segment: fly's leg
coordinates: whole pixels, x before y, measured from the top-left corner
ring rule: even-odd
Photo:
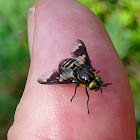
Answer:
[[[70,101],[71,103],[73,99],[76,94],[77,87],[80,85],[78,83],[75,88],[75,92],[73,96]]]
[[[100,90],[103,95],[102,89],[103,88],[99,87]]]
[[[96,72],[96,74],[100,72],[101,71],[97,71],[97,73],[95,69],[92,70],[95,72]]]
[[[87,95],[88,98],[87,102],[87,106],[88,114],[90,114],[89,109],[89,105],[88,107],[89,101],[89,95],[87,89],[87,87],[85,87],[85,88]]]
[[[101,71],[97,71],[96,74],[100,72]]]

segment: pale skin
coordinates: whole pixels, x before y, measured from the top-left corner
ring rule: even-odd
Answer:
[[[31,62],[27,81],[23,95],[17,107],[14,118],[14,122],[8,133],[8,139],[11,140],[54,140],[99,140],[103,139],[105,140],[112,139],[114,140],[135,139],[135,123],[133,99],[131,90],[127,75],[123,65],[103,25],[97,17],[86,7],[74,0],[41,0],[33,6],[35,9],[30,9],[28,19],[28,31],[29,47]],[[66,58],[70,58],[70,49],[73,43],[77,39],[83,40],[86,45],[87,49],[93,68],[100,71],[98,74],[102,79],[104,83],[112,83],[114,84],[102,88],[103,94],[99,91],[92,91],[88,90],[90,98],[89,105],[90,114],[88,114],[86,105],[87,97],[84,87],[77,87],[77,93],[71,103],[70,100],[74,93],[76,84],[64,85],[42,85],[37,82],[38,77],[51,70],[57,68],[59,61]]]

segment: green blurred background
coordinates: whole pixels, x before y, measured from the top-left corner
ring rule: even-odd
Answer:
[[[6,135],[9,128],[12,124],[16,107],[22,95],[24,88],[28,71],[29,65],[30,60],[29,59],[28,45],[27,36],[27,17],[28,9],[37,1],[33,0],[22,0],[24,1],[16,0],[11,0],[3,1],[5,0],[0,0],[0,139],[6,139]],[[132,89],[135,106],[136,123],[137,131],[136,135],[140,140],[140,0],[104,0],[100,1],[90,0],[78,0],[82,3],[91,9],[99,18],[104,24],[111,38],[118,53],[124,64],[128,74]]]

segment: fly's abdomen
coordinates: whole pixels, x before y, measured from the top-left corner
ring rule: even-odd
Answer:
[[[75,69],[77,69],[78,65],[77,66],[76,60],[72,59],[66,59],[62,60],[59,64],[59,67],[58,67],[60,74],[67,77],[67,78],[72,77],[76,78],[75,77]]]
[[[76,64],[76,60],[72,59],[66,59],[62,60],[59,64],[59,68],[66,68],[74,70],[77,66]]]

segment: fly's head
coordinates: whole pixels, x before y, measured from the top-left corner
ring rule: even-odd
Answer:
[[[98,77],[94,77],[96,78],[90,82],[89,87],[90,90],[98,90],[100,86],[103,82],[101,81],[101,77],[100,76],[96,76]]]
[[[102,88],[100,87],[107,87],[107,85],[113,84],[111,83],[107,84],[103,84],[103,81],[102,81],[100,76],[96,76],[95,79],[94,79],[90,82],[89,86],[88,86],[90,90],[93,90],[98,91],[100,88],[101,94],[102,92]]]

